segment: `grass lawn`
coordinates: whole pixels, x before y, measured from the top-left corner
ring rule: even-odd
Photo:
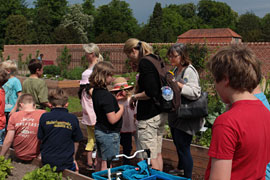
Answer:
[[[82,111],[82,107],[80,103],[80,101],[78,97],[69,96],[69,101],[68,99],[69,104],[68,108],[69,112],[80,112]]]
[[[80,103],[80,101],[78,97],[70,96],[69,97],[68,103],[69,102],[68,108],[69,112],[80,112],[82,111],[82,107]],[[48,108],[45,109],[49,112],[51,110]]]

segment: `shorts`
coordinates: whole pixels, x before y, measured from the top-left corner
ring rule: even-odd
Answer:
[[[139,147],[143,149],[150,149],[151,153],[151,157],[152,159],[156,159],[158,154],[161,153],[162,147],[162,142],[164,131],[164,126],[168,119],[168,113],[162,113],[158,115],[157,115],[152,118],[145,120],[138,121],[137,130],[137,132]],[[146,154],[143,157],[139,155],[139,158],[147,158]]]
[[[120,133],[114,132],[105,132],[101,130],[97,129],[95,129],[95,134],[97,149],[97,153],[98,157],[105,161],[108,160],[112,160],[112,159],[114,156],[119,154],[120,148]]]
[[[88,151],[93,151],[95,143],[95,135],[94,130],[95,132],[94,126],[88,126],[87,124],[86,128],[87,126],[87,136],[88,134],[87,139],[88,139],[85,150]]]

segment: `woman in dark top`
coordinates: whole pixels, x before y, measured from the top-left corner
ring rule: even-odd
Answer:
[[[151,160],[152,168],[160,170],[164,169],[163,168],[163,162],[161,153],[162,143],[162,139],[164,131],[164,126],[167,119],[167,113],[162,113],[158,106],[155,105],[153,98],[160,98],[161,94],[161,86],[158,72],[155,67],[150,61],[145,58],[145,56],[151,56],[157,59],[157,56],[153,54],[153,50],[151,46],[145,42],[141,41],[137,39],[132,38],[125,41],[124,52],[133,64],[138,64],[138,68],[139,76],[136,91],[132,97],[130,101],[130,106],[134,108],[137,103],[137,111],[138,129],[137,131],[139,144],[142,149],[146,149],[146,148],[151,150]]]
[[[106,161],[111,160],[113,156],[119,154],[120,140],[120,130],[122,126],[122,115],[124,110],[123,105],[118,104],[116,99],[107,89],[107,85],[111,84],[112,80],[112,76],[114,68],[112,64],[108,62],[99,62],[94,66],[93,71],[89,79],[90,85],[95,88],[90,90],[90,94],[92,94],[92,98],[94,107],[95,115],[96,113],[95,136],[96,140],[98,157],[97,158],[97,164],[96,171],[104,170],[107,169],[107,165]]]

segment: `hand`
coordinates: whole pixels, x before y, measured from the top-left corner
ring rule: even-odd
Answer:
[[[135,109],[137,100],[134,96],[130,99],[129,103],[129,107],[133,110]]]
[[[116,97],[117,100],[121,100],[126,98],[127,95],[126,91],[121,91],[117,93],[115,97]]]
[[[179,82],[177,82],[178,85],[180,89],[182,89],[184,85],[185,84],[183,84]]]
[[[125,107],[123,106],[125,105],[121,104],[118,103],[119,108],[122,109]]]
[[[75,159],[74,161],[74,165],[75,163],[76,168],[75,172],[78,173],[79,173],[79,168],[77,163]]]

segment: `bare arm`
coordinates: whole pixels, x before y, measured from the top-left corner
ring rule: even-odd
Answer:
[[[22,94],[21,90],[20,92],[17,92],[17,94],[18,98],[16,103],[12,110],[11,111],[9,115],[9,116],[13,114],[15,111],[16,113],[16,111],[18,107],[18,100],[19,98]]]
[[[120,108],[118,112],[117,113],[113,112],[108,113],[106,114],[108,121],[112,124],[116,124],[114,123],[118,122],[122,115],[124,111],[124,108],[122,104],[119,104],[119,108]]]
[[[77,163],[76,160],[76,156],[79,144],[78,142],[74,142],[74,152],[73,156],[74,162],[76,166],[76,172],[79,172],[79,168]]]
[[[212,159],[211,165],[210,178],[208,179],[213,180],[230,180],[231,176],[232,162],[232,160],[224,160],[213,158]]]
[[[5,138],[2,148],[0,155],[1,156],[5,156],[10,147],[11,146],[14,139],[15,134],[15,130],[9,130]]]

